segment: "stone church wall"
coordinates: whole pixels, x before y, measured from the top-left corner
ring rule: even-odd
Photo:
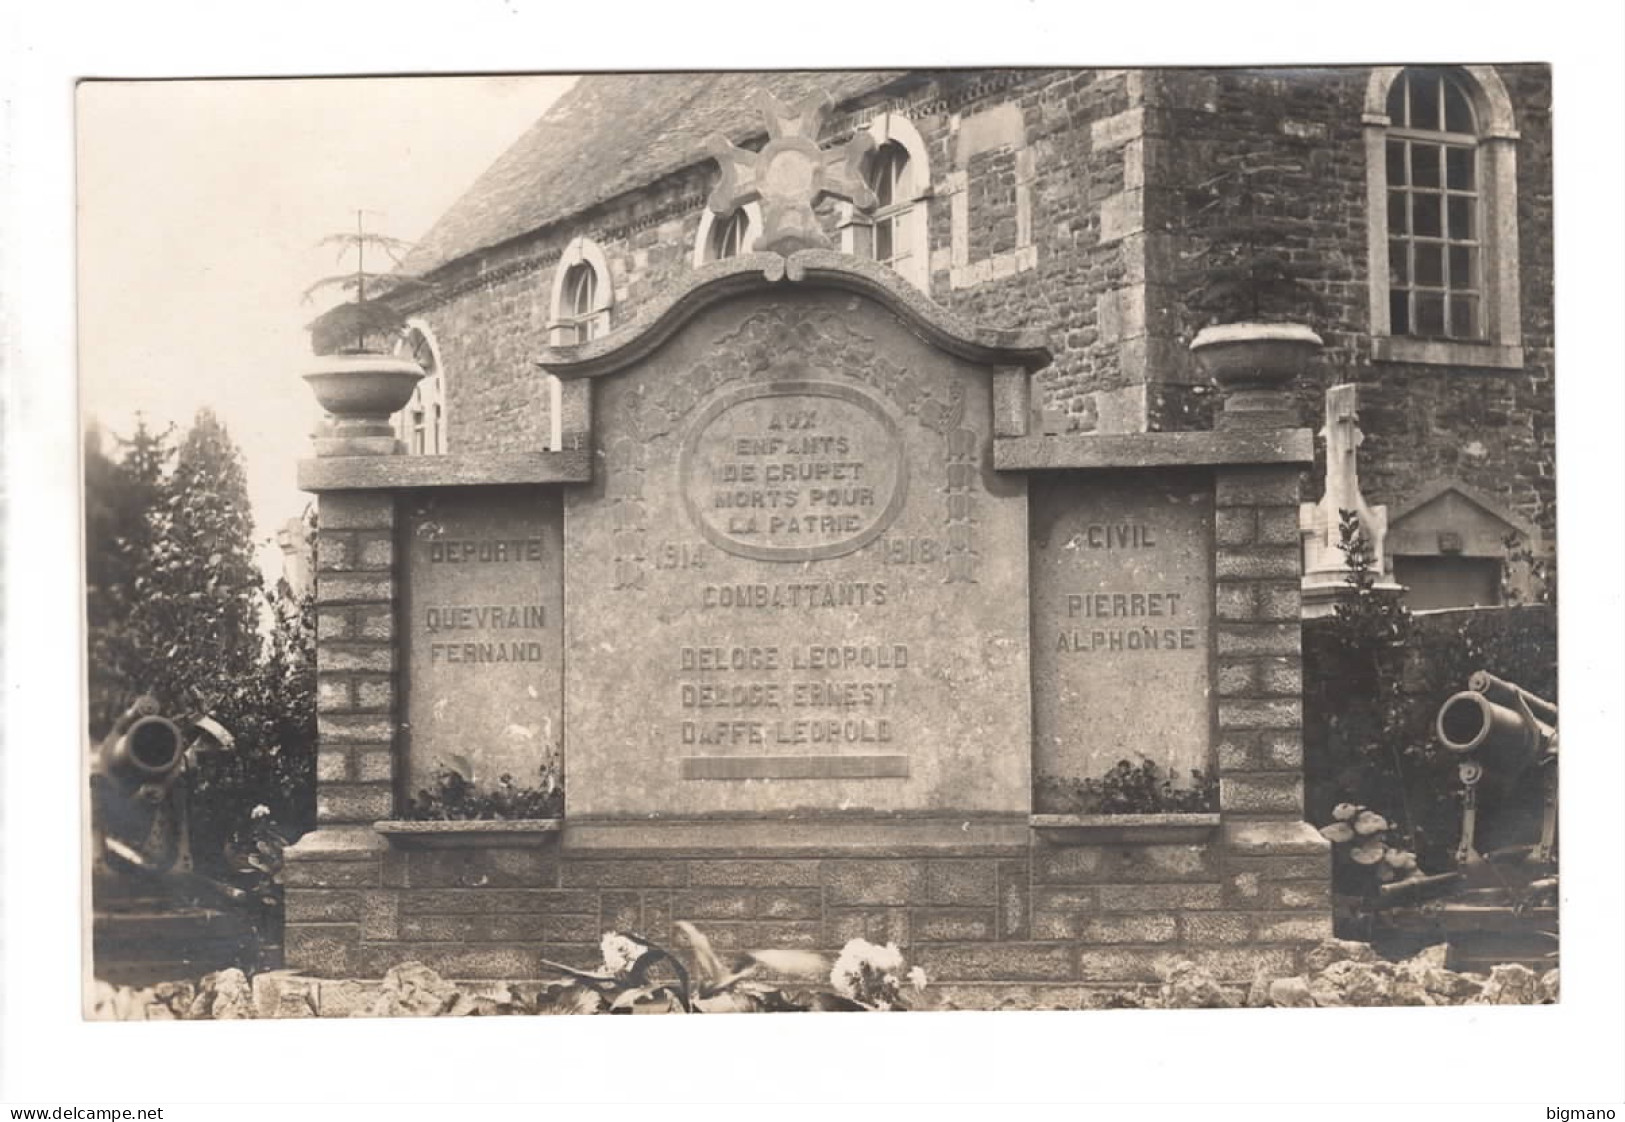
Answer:
[[[1301,196],[1286,212],[1298,229],[1287,248],[1327,304],[1317,323],[1327,349],[1298,386],[1301,416],[1316,423],[1325,387],[1348,380],[1362,385],[1362,475],[1372,502],[1399,502],[1420,483],[1449,478],[1495,497],[1551,535],[1555,530],[1550,81],[1544,66],[1498,66],[1516,109],[1524,364],[1519,370],[1373,361],[1369,336],[1365,163],[1360,121],[1369,69],[1158,71],[1045,70],[926,75],[878,91],[834,115],[824,143],[838,142],[885,111],[907,116],[930,154],[930,293],[938,302],[979,322],[1045,329],[1056,358],[1036,383],[1052,430],[1086,432],[1201,429],[1212,404],[1185,349],[1191,329],[1175,312],[1192,220],[1184,188],[1204,177],[1220,157],[1241,153],[1302,163]],[[538,447],[548,439],[548,392],[531,360],[546,340],[554,266],[571,238],[584,234],[602,246],[615,293],[610,326],[619,327],[692,270],[695,239],[715,170],[705,159],[632,194],[605,201],[574,220],[450,264],[421,314],[437,336],[447,377],[449,446],[456,451],[514,451]],[[834,235],[838,208],[825,203],[819,214]],[[1318,462],[1304,497],[1318,494],[1324,465]]]

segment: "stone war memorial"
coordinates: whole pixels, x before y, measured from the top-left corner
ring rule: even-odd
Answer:
[[[343,423],[300,468],[300,486],[319,495],[319,829],[288,852],[287,965],[323,977],[369,979],[412,960],[459,981],[546,979],[555,963],[593,967],[605,932],[633,932],[665,948],[690,923],[718,949],[781,948],[837,952],[853,937],[897,945],[960,1005],[1062,1001],[1095,987],[1155,981],[1182,959],[1233,985],[1302,972],[1305,951],[1332,935],[1329,844],[1303,817],[1299,474],[1314,450],[1285,383],[1228,386],[1210,431],[1046,434],[1037,420],[1031,379],[1051,358],[1042,332],[966,322],[878,263],[831,249],[812,208],[825,195],[872,208],[874,196],[853,171],[869,136],[828,152],[816,146],[817,101],[788,109],[765,98],[769,143],[756,153],[717,143],[716,212],[759,201],[764,225],[754,251],[704,266],[610,334],[534,350],[536,379],[557,378],[557,448],[415,457]],[[450,761],[482,787],[562,774],[562,814],[510,820],[408,821],[407,805]],[[1148,761],[1190,791],[1189,809],[1157,814],[1078,814],[1065,795],[1124,761]]]

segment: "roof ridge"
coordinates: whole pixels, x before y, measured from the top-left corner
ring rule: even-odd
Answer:
[[[418,274],[430,274],[458,260],[570,218],[595,205],[689,167],[705,159],[704,139],[717,130],[737,140],[762,131],[752,95],[758,85],[792,97],[817,85],[829,91],[838,103],[893,80],[905,71],[670,71],[583,74],[431,225],[406,262]]]

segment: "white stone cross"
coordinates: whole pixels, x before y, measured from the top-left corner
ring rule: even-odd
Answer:
[[[1349,383],[1328,387],[1325,397],[1325,423],[1319,434],[1326,442],[1325,490],[1320,502],[1300,504],[1300,525],[1304,554],[1303,598],[1304,614],[1311,617],[1329,613],[1334,603],[1349,592],[1347,584],[1348,562],[1340,547],[1340,514],[1346,510],[1355,512],[1371,549],[1376,569],[1376,589],[1397,592],[1390,570],[1391,559],[1386,555],[1387,507],[1369,505],[1360,490],[1357,467],[1358,450],[1365,438],[1359,427],[1357,385]]]

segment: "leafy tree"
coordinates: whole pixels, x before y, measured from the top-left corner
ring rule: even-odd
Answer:
[[[1419,782],[1425,791],[1435,787],[1449,799],[1448,763],[1431,740],[1426,726],[1417,729],[1407,694],[1407,652],[1415,620],[1397,596],[1377,591],[1378,561],[1354,511],[1340,511],[1339,548],[1346,557],[1349,594],[1337,603],[1332,621],[1306,638],[1305,670],[1316,686],[1333,683],[1333,696],[1323,698],[1315,687],[1306,698],[1306,725],[1313,710],[1318,727],[1324,727],[1329,748],[1310,767],[1308,798],[1311,822],[1325,823],[1334,805],[1358,804],[1381,808],[1397,823],[1400,836],[1415,845],[1419,808],[1411,806]]]
[[[135,613],[140,597],[138,587],[153,551],[155,514],[163,505],[165,472],[174,454],[170,430],[153,431],[139,415],[134,433],[127,439],[111,437],[120,454],[116,459],[103,449],[106,435],[94,423],[85,435],[87,665],[89,669],[91,739],[99,740],[132,697],[147,687],[143,680],[151,653],[143,649],[143,637]]]
[[[314,591],[296,593],[283,578],[263,597],[273,623],[257,664],[231,687],[216,713],[236,737],[235,751],[210,757],[200,769],[195,790],[194,839],[202,851],[227,857],[250,852],[269,821],[281,835],[291,840],[314,827],[316,732],[316,636]],[[305,522],[305,545],[314,545],[315,521],[313,513]]]
[[[203,408],[181,442],[154,519],[154,539],[147,571],[138,577],[139,617],[153,645],[147,655],[151,687],[167,710],[209,708],[222,720],[241,711],[242,691],[259,662],[261,641],[257,626],[264,585],[253,555],[253,526],[247,495],[246,472],[240,452],[212,411]]]
[[[178,445],[140,423],[116,462],[103,452],[99,434],[86,444],[87,596],[93,739],[132,695],[151,692],[168,715],[207,713],[227,727],[236,739],[233,751],[203,758],[193,780],[193,846],[200,865],[220,873],[230,867],[228,848],[240,844],[271,818],[283,832],[296,837],[313,822],[315,735],[313,598],[295,596],[283,581],[268,591],[256,565],[244,458],[217,417],[204,408]]]

